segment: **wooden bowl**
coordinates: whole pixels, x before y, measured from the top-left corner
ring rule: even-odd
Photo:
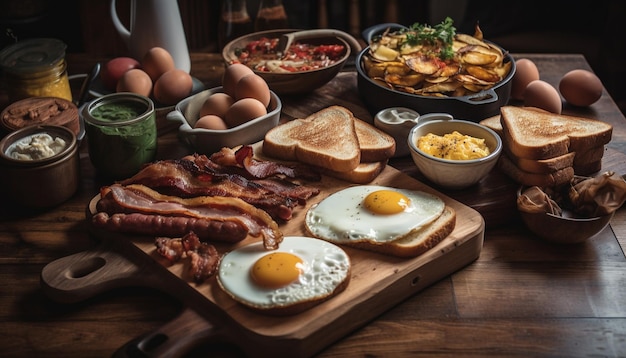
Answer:
[[[337,30],[318,31],[319,37],[307,38],[300,41],[316,45],[343,45],[346,49],[341,59],[332,65],[314,70],[284,73],[257,71],[253,72],[264,78],[271,90],[280,95],[287,94],[298,94],[310,92],[322,86],[334,78],[341,70],[354,49],[352,47],[359,46],[356,51],[360,51],[360,46],[356,40],[349,35]],[[252,33],[233,40],[226,45],[221,53],[227,66],[238,59],[236,53],[238,49],[244,48],[248,44],[263,37],[272,38],[279,38],[281,35],[298,31],[293,29],[283,29],[281,30],[271,30]]]
[[[522,221],[532,233],[541,238],[554,243],[565,244],[576,244],[581,243],[593,237],[602,231],[610,222],[614,214],[612,213],[607,215],[595,217],[577,217],[571,211],[563,210],[562,216],[546,213],[530,213],[519,210]],[[521,186],[517,193],[518,198],[525,188]]]

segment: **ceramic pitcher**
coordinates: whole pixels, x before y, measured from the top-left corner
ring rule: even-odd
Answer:
[[[145,53],[152,47],[161,47],[170,52],[177,68],[189,72],[190,68],[190,59],[186,39],[177,1],[173,0],[131,0],[130,19],[130,30],[124,26],[117,15],[116,0],[110,0],[110,10],[114,26],[125,42],[130,52],[130,56],[140,61]]]

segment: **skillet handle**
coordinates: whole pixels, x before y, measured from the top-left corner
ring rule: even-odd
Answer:
[[[187,308],[178,316],[158,329],[144,335],[138,337],[130,341],[116,351],[113,355],[114,358],[141,357],[179,357],[183,356],[201,343],[205,343],[211,339],[220,335],[221,331],[217,326],[212,324],[197,313],[194,310]]]
[[[105,240],[95,248],[64,257],[51,262],[44,267],[40,276],[40,284],[45,294],[57,302],[66,303],[72,303],[82,301],[98,294],[115,288],[133,286],[145,286],[157,288],[161,286],[157,271],[151,268],[155,263],[148,257],[134,254],[130,245],[114,244],[112,240]]]
[[[406,26],[395,23],[381,23],[367,28],[362,31],[362,36],[365,41],[369,44],[374,36],[383,33],[388,27],[392,31],[402,29],[407,29]]]
[[[482,91],[469,96],[457,97],[453,97],[454,99],[470,104],[475,105],[491,103],[497,102],[499,98],[498,95],[493,88],[483,91]]]

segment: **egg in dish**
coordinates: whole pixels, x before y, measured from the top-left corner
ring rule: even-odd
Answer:
[[[365,185],[346,188],[330,195],[314,206],[310,208],[305,217],[305,226],[313,236],[327,240],[337,244],[360,242],[387,243],[395,241],[416,231],[436,220],[443,212],[445,204],[441,198],[425,192],[372,185]]]
[[[285,315],[299,313],[332,297],[345,289],[349,282],[351,265],[349,257],[343,249],[331,243],[310,237],[290,236],[284,238],[278,250],[267,251],[260,242],[241,247],[227,253],[222,257],[218,271],[217,281],[222,290],[236,301],[259,312],[275,315]]]

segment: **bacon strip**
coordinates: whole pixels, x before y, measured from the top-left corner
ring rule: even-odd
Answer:
[[[215,196],[216,197],[203,196],[186,199],[174,196],[163,195],[143,185],[127,185],[114,184],[101,189],[101,199],[97,205],[98,213],[93,216],[92,221],[94,225],[112,230],[159,236],[181,237],[193,230],[204,241],[214,240],[232,242],[240,241],[248,235],[263,238],[264,246],[269,249],[277,248],[283,236],[275,222],[268,213],[249,204],[238,198]]]
[[[298,184],[276,177],[268,177],[261,179],[250,179],[245,175],[239,173],[248,173],[238,166],[235,154],[224,149],[211,157],[217,157],[221,165],[202,155],[192,155],[179,160],[165,160],[152,163],[148,165],[132,177],[120,182],[121,185],[141,184],[149,187],[163,194],[189,198],[200,196],[222,196],[237,197],[248,203],[269,213],[274,219],[285,220],[291,219],[293,209],[298,205],[304,205],[307,199],[319,193],[319,189]]]

